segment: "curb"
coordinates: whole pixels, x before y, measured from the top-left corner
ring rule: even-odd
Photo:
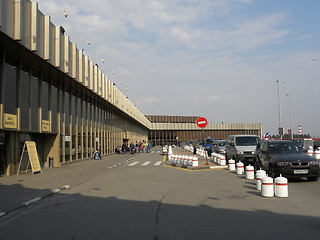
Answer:
[[[18,206],[13,208],[9,210],[4,212],[0,212],[0,217],[2,217],[8,214],[17,210],[35,203],[39,201],[49,197],[57,193],[58,193],[63,190],[70,188],[70,185],[65,185],[60,188],[52,190],[46,194],[42,195],[44,196],[36,197],[34,198],[24,202]]]
[[[205,166],[196,166],[198,167],[186,166],[182,165],[173,163],[167,163],[164,165],[168,165],[174,167],[180,168],[184,168],[190,170],[195,170],[212,169],[226,169],[229,167],[225,166],[220,166],[222,165],[214,166],[207,165]]]

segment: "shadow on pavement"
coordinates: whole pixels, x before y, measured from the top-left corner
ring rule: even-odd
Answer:
[[[190,206],[167,203],[165,197],[158,201],[135,201],[113,197],[98,196],[104,193],[100,188],[92,188],[90,192],[91,196],[86,196],[78,194],[59,193],[51,197],[0,218],[1,239],[113,239],[165,240],[188,239],[298,239],[318,239],[320,234],[319,223],[320,218],[283,214],[262,210],[256,211],[247,211],[232,209],[224,209],[206,205]],[[32,189],[27,189],[18,184],[9,187],[14,191],[39,191]],[[211,198],[214,202],[223,200]],[[0,186],[0,191],[8,186]]]

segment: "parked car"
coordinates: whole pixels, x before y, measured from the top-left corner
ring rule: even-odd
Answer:
[[[216,140],[219,140],[215,138],[205,138],[203,141],[202,145],[207,152],[211,154],[213,150],[213,145]]]
[[[220,154],[225,155],[226,151],[226,145],[227,141],[225,140],[215,140],[214,142],[213,140],[212,148],[213,152]]]
[[[253,135],[231,135],[227,137],[226,152],[226,159],[228,160],[232,158],[233,159],[237,162],[241,161],[242,162],[243,162],[245,166],[250,165],[254,166],[255,162],[254,161],[254,156],[255,150],[260,140],[259,136]]]
[[[273,140],[271,141],[262,141],[259,143],[255,152],[255,160],[259,167],[266,171],[270,177],[276,177],[281,175],[285,177],[292,178],[306,178],[310,181],[315,181],[319,180],[320,172],[319,162],[314,158],[306,154],[299,145],[298,143],[287,140]]]

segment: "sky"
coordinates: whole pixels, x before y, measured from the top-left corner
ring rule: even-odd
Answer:
[[[320,135],[320,85],[320,0],[145,0],[38,0],[38,7],[42,13],[51,15],[51,21],[55,25],[64,27],[65,33],[89,58],[99,65],[99,67],[138,108],[146,115],[176,115],[205,117],[211,123],[262,123],[263,133],[276,134],[281,123],[286,133],[292,122],[294,134],[298,133],[298,125],[301,125],[302,133],[316,137]],[[61,11],[67,11],[68,17],[64,17]]]

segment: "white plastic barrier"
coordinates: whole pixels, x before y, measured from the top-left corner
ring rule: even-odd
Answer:
[[[231,171],[235,171],[236,169],[235,160],[231,159],[228,161],[229,170]]]
[[[307,151],[307,153],[309,156],[313,156],[313,148],[314,147],[310,146]]]
[[[256,173],[256,189],[260,191],[261,191],[261,181],[263,177],[266,177],[266,173],[265,171],[260,169],[261,170],[257,170]]]
[[[244,165],[240,160],[237,164],[236,162],[236,172],[239,176],[240,175],[244,174]]]
[[[198,157],[193,157],[192,164],[193,167],[197,167],[198,165]]]
[[[188,166],[192,166],[193,156],[189,156]]]
[[[180,165],[184,165],[185,159],[186,159],[186,155],[183,155],[181,160],[180,161]]]
[[[189,165],[189,162],[190,156],[186,156],[186,158],[184,160],[184,165],[187,166]]]
[[[287,178],[281,176],[276,178],[275,179],[275,196],[278,197],[288,197],[288,182]]]
[[[274,195],[274,189],[273,182],[273,178],[269,177],[263,177],[261,181],[262,182],[261,189],[261,196],[266,197],[273,197]]]
[[[175,164],[178,164],[181,157],[181,155],[178,155],[176,159],[174,161]]]
[[[185,155],[183,155],[183,157],[180,162],[180,165],[185,165],[185,163],[187,156]]]
[[[217,163],[217,154],[215,153],[213,153],[213,162]]]
[[[171,159],[168,160],[172,163],[174,163],[175,158],[176,160],[176,155],[174,154],[173,153]]]
[[[245,171],[246,169],[245,173],[246,175],[246,179],[254,179],[254,167],[250,165],[246,166]]]
[[[202,148],[200,151],[200,156],[203,157],[205,156],[204,150]]]
[[[314,151],[314,157],[318,160],[320,160],[320,149],[318,149]]]
[[[220,165],[225,166],[226,164],[226,159],[224,155],[220,155]]]
[[[172,147],[173,146],[169,145],[168,150],[168,158],[170,161],[173,153],[172,148]]]

